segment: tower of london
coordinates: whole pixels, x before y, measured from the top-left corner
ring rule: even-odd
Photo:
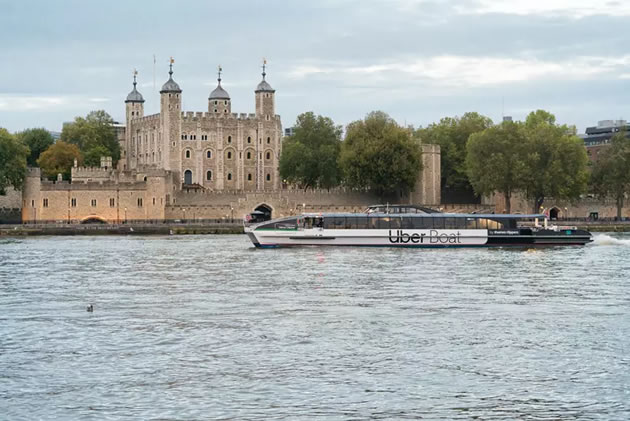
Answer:
[[[144,115],[144,98],[137,89],[135,74],[132,90],[125,101],[126,111],[126,126],[121,137],[121,158],[118,169],[142,171],[147,168],[163,169],[172,172],[182,188],[201,188],[217,191],[228,190],[249,191],[275,190],[280,187],[278,173],[278,161],[281,149],[282,131],[280,116],[275,114],[275,91],[266,80],[265,66],[263,66],[262,79],[255,89],[255,113],[233,113],[230,95],[221,85],[221,68],[218,75],[217,86],[208,96],[208,111],[200,112],[183,111],[181,107],[183,91],[173,77],[173,62],[170,63],[169,77],[160,90],[160,113],[152,115]]]

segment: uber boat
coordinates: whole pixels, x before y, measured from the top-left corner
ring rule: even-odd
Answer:
[[[531,247],[537,246],[584,245],[592,241],[590,232],[572,227],[549,226],[547,218],[544,214],[474,214],[442,213],[432,209],[408,205],[377,205],[367,209],[365,213],[307,213],[297,216],[282,218],[245,226],[245,231],[256,247],[267,248],[301,246],[377,246],[430,248],[441,247],[479,247],[508,246]]]

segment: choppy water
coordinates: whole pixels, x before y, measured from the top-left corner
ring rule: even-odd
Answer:
[[[630,237],[597,236],[595,244],[582,248],[560,248],[531,251],[494,249],[414,250],[367,248],[311,248],[280,250],[254,250],[245,236],[186,236],[178,237],[58,237],[0,240],[0,419],[196,419],[263,420],[464,419],[630,419]],[[95,306],[93,314],[85,311],[89,302]]]

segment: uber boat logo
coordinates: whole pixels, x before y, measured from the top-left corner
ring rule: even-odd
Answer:
[[[461,234],[458,230],[456,233],[441,233],[436,230],[430,230],[429,233],[414,233],[410,234],[406,233],[402,230],[396,230],[394,234],[392,234],[392,230],[389,230],[389,242],[393,244],[401,243],[406,244],[406,243],[423,244],[461,244]]]

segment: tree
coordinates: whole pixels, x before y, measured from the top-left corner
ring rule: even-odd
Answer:
[[[81,117],[76,117],[74,122],[65,124],[62,130],[61,140],[68,143],[76,145],[83,154],[87,154],[92,148],[101,147],[107,151],[107,155],[112,157],[113,162],[120,160],[120,146],[113,125],[114,122],[111,116],[104,111],[100,110],[90,112],[85,118]]]
[[[467,152],[466,165],[470,181],[477,195],[494,193],[495,191],[503,194],[505,201],[507,213],[511,213],[511,197],[513,193],[524,188],[523,182],[525,149],[525,133],[522,124],[511,122],[503,122],[502,124],[488,128],[481,132],[472,134],[467,144]]]
[[[77,146],[62,141],[58,141],[42,153],[38,161],[38,164],[41,168],[43,173],[47,178],[54,179],[61,173],[65,179],[70,179],[71,173],[71,168],[73,167],[75,158],[80,165],[82,162],[81,152]]]
[[[27,164],[32,167],[37,166],[37,160],[41,154],[43,152],[49,147],[54,144],[54,139],[48,130],[41,128],[34,128],[25,130],[17,134],[18,139],[29,148],[30,152],[29,156],[27,158]]]
[[[26,174],[27,165],[26,160],[29,152],[28,148],[21,143],[16,137],[3,128],[0,128],[0,195],[6,194],[6,188],[11,186],[19,191],[22,188]]]
[[[464,192],[473,191],[469,178],[466,164],[467,142],[472,134],[481,132],[492,126],[492,120],[475,112],[469,112],[460,117],[450,117],[442,118],[439,123],[430,125],[426,128],[417,130],[415,134],[423,143],[440,145],[441,154],[442,188],[446,190],[454,190]]]
[[[318,187],[327,189],[339,185],[341,178],[341,171],[338,164],[338,160],[341,144],[341,127],[335,125],[330,118],[316,115],[311,111],[298,116],[294,130],[294,134],[284,140],[282,152],[279,163],[280,176],[286,181],[299,185],[305,189]]]
[[[84,165],[88,167],[100,167],[101,163],[101,157],[105,156],[109,156],[109,151],[103,145],[97,145],[87,150],[84,154]]]
[[[602,197],[611,197],[615,199],[617,210],[617,218],[621,220],[625,196],[630,193],[630,141],[625,132],[621,132],[612,137],[610,146],[600,152],[594,164],[592,174],[592,184],[595,192]]]
[[[526,144],[527,152],[525,159],[525,169],[524,180],[526,184],[525,193],[532,202],[534,213],[538,213],[546,197],[553,197],[557,199],[576,199],[586,191],[588,178],[588,157],[582,140],[574,135],[573,128],[555,124],[555,118],[552,114],[542,110],[538,110],[529,114],[525,123]]]
[[[397,192],[408,192],[412,190],[422,168],[420,145],[413,139],[410,130],[400,126],[384,112],[377,111],[367,115],[365,119],[350,123],[347,127],[345,140],[342,145],[340,164],[344,173],[347,184],[352,187],[371,189],[381,197],[385,194]]]

